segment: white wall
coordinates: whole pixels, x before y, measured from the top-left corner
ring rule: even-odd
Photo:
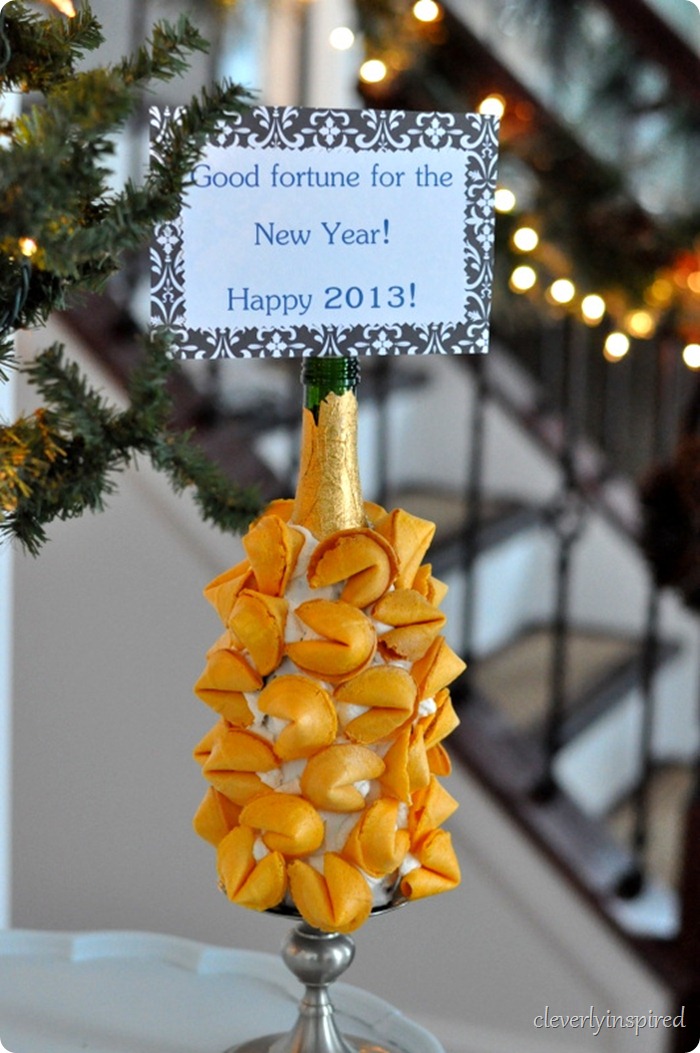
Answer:
[[[12,644],[13,574],[12,554],[8,544],[0,545],[0,927],[6,927],[10,920],[11,896],[10,873],[11,843],[11,743],[12,739],[11,704],[12,672],[11,652]],[[14,419],[13,388],[11,384],[0,382],[0,421]]]
[[[11,880],[10,867],[12,834],[11,819],[12,756],[11,750],[12,730],[12,663],[11,659],[12,637],[13,566],[12,554],[8,545],[0,543],[0,927],[5,927],[10,923],[11,901]],[[5,381],[0,380],[0,422],[15,420],[14,390],[14,374],[10,370]],[[18,114],[20,98],[18,94],[7,93],[0,97],[0,117],[7,119]]]

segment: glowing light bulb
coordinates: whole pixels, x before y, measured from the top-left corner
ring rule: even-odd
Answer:
[[[655,322],[654,318],[650,312],[645,310],[635,310],[626,314],[625,321],[625,326],[633,336],[643,339],[650,337],[653,333],[655,328]]]
[[[35,255],[38,250],[38,246],[35,240],[30,237],[21,237],[18,242],[21,253],[25,256],[29,258]]]
[[[71,0],[47,0],[61,13],[72,18],[76,16],[76,11]]]
[[[520,227],[514,232],[512,237],[513,245],[519,250],[523,252],[529,252],[534,250],[539,243],[539,235],[532,227]]]
[[[684,362],[687,367],[693,370],[697,370],[700,369],[700,344],[694,343],[690,343],[683,349],[682,356]]]
[[[533,288],[537,281],[537,275],[535,271],[531,266],[526,265],[522,265],[515,268],[510,276],[509,283],[511,289],[516,292],[521,293],[525,292]]]
[[[694,294],[700,294],[700,271],[695,271],[688,275],[687,282],[688,287]]]
[[[629,338],[624,333],[617,331],[613,331],[607,336],[604,347],[604,356],[609,361],[619,361],[628,353],[630,346]]]
[[[362,81],[366,83],[378,83],[385,79],[387,75],[387,66],[381,59],[368,59],[361,66],[359,72],[359,76]]]
[[[646,302],[651,306],[663,307],[668,305],[673,298],[674,294],[673,284],[667,278],[657,278],[646,291],[645,296]]]
[[[502,213],[508,213],[513,211],[517,202],[514,194],[511,190],[501,187],[496,189],[494,197],[494,205],[497,212]]]
[[[553,282],[548,291],[549,298],[556,304],[563,305],[571,302],[575,295],[576,290],[574,283],[567,279],[558,279]]]
[[[585,322],[590,325],[599,323],[605,315],[606,307],[605,300],[600,296],[596,294],[589,294],[582,299],[581,306],[581,310],[582,316]]]
[[[355,40],[355,36],[353,32],[349,27],[343,26],[338,26],[332,30],[329,36],[329,45],[336,50],[341,51],[349,50],[353,45]]]
[[[491,115],[499,118],[503,117],[505,110],[505,99],[499,94],[493,93],[483,99],[477,108],[479,113],[483,115]]]
[[[415,18],[420,21],[426,23],[433,22],[439,19],[442,13],[439,5],[433,0],[416,0],[412,10]]]

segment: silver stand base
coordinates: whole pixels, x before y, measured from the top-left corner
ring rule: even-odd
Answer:
[[[299,1015],[295,1026],[290,1033],[264,1036],[230,1048],[224,1053],[401,1053],[393,1047],[377,1045],[370,1040],[340,1034],[334,1016],[334,1009],[327,989],[351,964],[355,951],[354,941],[347,935],[321,932],[303,923],[292,930],[282,949],[283,961],[306,988],[299,1009]]]

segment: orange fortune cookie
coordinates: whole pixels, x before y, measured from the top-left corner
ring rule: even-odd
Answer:
[[[432,832],[414,853],[420,865],[403,876],[400,885],[402,893],[409,899],[414,899],[432,895],[454,888],[460,882],[460,868],[453,848],[450,834],[446,830],[439,829]]]
[[[366,712],[349,721],[345,727],[345,734],[350,740],[367,745],[390,736],[408,720],[413,712],[417,692],[415,683],[408,672],[398,667],[381,665],[369,667],[356,676],[337,687],[334,696],[337,702],[348,705],[366,707]]]
[[[401,509],[395,509],[374,523],[374,529],[390,543],[398,558],[399,569],[395,584],[400,588],[407,588],[411,586],[425,554],[435,533],[435,524],[412,515]]]
[[[363,746],[351,744],[340,744],[331,746],[309,758],[300,780],[302,792],[317,808],[334,812],[352,812],[361,810],[364,806],[366,793],[362,793],[362,786],[381,775],[385,767],[384,761],[373,751]]]
[[[307,577],[311,587],[320,587],[345,582],[339,599],[360,608],[367,607],[386,592],[395,579],[398,568],[395,555],[389,543],[379,534],[367,527],[353,530],[341,530],[329,536],[316,547],[309,561]]]
[[[324,870],[322,874],[309,864],[302,861],[292,862],[288,868],[290,887],[293,900],[307,923],[316,928],[328,932],[352,932],[365,922],[372,908],[372,895],[369,886],[358,870],[335,853],[324,854]]]
[[[316,634],[317,638],[307,639],[287,644],[286,651],[293,662],[304,672],[331,683],[337,683],[359,672],[367,666],[373,657],[376,646],[376,635],[370,619],[360,610],[344,602],[318,599],[308,601],[296,607],[295,616]]]
[[[412,589],[396,589],[387,594],[374,605],[372,615],[378,621],[393,627],[379,636],[379,648],[385,658],[395,658],[415,661],[423,657],[444,625],[446,616],[440,612],[425,598],[418,592]]]
[[[280,852],[268,852],[258,861],[254,856],[255,834],[251,827],[237,826],[218,845],[217,862],[220,879],[229,899],[248,908],[263,911],[275,906],[282,900],[286,891],[287,877],[284,859]]]
[[[260,591],[272,596],[279,596],[283,595],[294,570],[299,553],[304,544],[304,535],[276,515],[265,515],[253,525],[243,540],[246,551]]]
[[[318,813],[308,801],[298,796],[279,793],[255,798],[244,807],[240,815],[240,822],[261,831],[264,844],[272,851],[280,851],[286,856],[299,856],[315,852],[321,845],[324,835],[324,823]]]
[[[274,750],[281,761],[306,757],[333,743],[337,730],[337,717],[335,708],[328,692],[317,682],[307,677],[298,675],[282,675],[270,680],[258,697],[257,705],[261,713],[270,715],[289,722],[278,735]]]

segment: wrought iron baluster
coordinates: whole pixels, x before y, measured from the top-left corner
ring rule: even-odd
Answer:
[[[650,792],[653,773],[653,741],[656,706],[656,690],[655,673],[658,662],[660,619],[660,600],[661,590],[651,575],[649,589],[641,664],[641,685],[642,707],[639,749],[639,772],[632,796],[633,820],[630,848],[634,857],[634,866],[622,879],[618,886],[618,894],[625,898],[631,898],[641,893],[647,878],[647,853],[650,817]],[[655,397],[652,410],[652,459],[657,462],[668,449],[670,440],[667,434],[668,404],[673,395],[671,380],[673,365],[673,347],[667,339],[661,339],[658,344],[655,365]]]
[[[700,749],[696,752],[693,794],[689,801],[686,815],[681,876],[681,940],[689,960],[696,962],[700,960]],[[700,711],[697,716],[700,722]]]
[[[575,391],[582,377],[585,333],[570,315],[565,315],[560,322],[557,333],[561,367],[561,385],[560,408],[562,427],[560,443],[561,492],[549,514],[557,541],[555,588],[548,710],[544,718],[543,741],[544,764],[540,781],[535,789],[537,799],[548,799],[555,791],[553,768],[555,759],[561,744],[561,734],[566,713],[570,622],[570,597],[573,548],[580,535],[583,524],[584,502],[578,484],[576,461],[576,443],[581,422],[579,417],[583,404]]]
[[[606,363],[603,381],[603,399],[601,444],[612,471],[617,474],[623,472],[629,466],[630,418],[631,394],[630,388],[631,378],[631,363],[627,356],[620,361]]]
[[[466,493],[466,510],[463,539],[462,560],[465,588],[463,608],[462,639],[461,650],[468,667],[466,680],[467,692],[474,672],[474,644],[477,589],[476,560],[483,515],[483,476],[486,403],[488,396],[487,362],[485,356],[475,356],[472,363],[475,375],[470,434],[470,447]]]

